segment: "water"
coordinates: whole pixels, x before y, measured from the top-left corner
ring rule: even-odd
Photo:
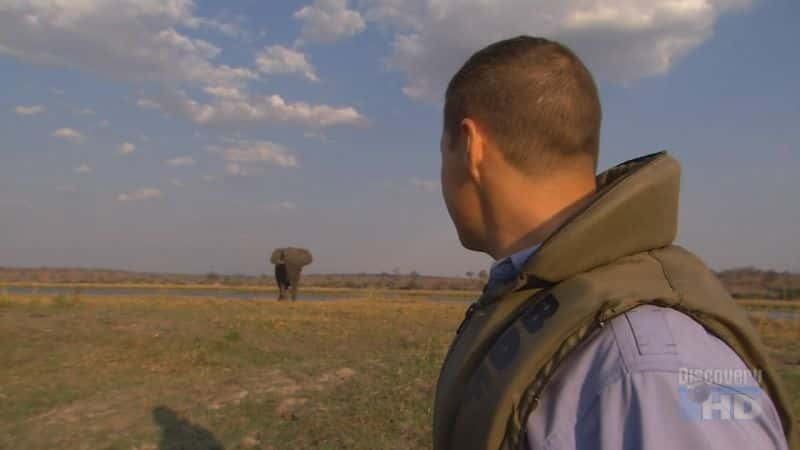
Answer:
[[[148,287],[82,287],[78,291],[81,296],[113,296],[136,297],[162,297],[185,298],[224,299],[249,301],[262,300],[273,300],[277,298],[277,292],[265,291],[255,291],[224,289],[160,288]],[[5,291],[12,295],[33,295],[56,296],[61,294],[68,295],[76,291],[75,287],[5,287]],[[297,300],[314,301],[344,299],[353,296],[348,292],[300,292]]]
[[[774,320],[797,322],[800,318],[800,310],[796,309],[785,309],[749,309],[748,312],[751,316],[758,317],[765,317]]]
[[[276,300],[277,296],[277,291],[265,291],[229,289],[160,288],[154,287],[93,287],[80,287],[79,292],[81,296],[163,297],[215,299],[253,301]],[[368,291],[339,291],[323,292],[311,290],[305,291],[301,289],[298,296],[299,301],[325,301],[342,300],[369,296]],[[46,296],[69,295],[77,289],[73,287],[14,287],[0,288],[12,295],[42,295]],[[400,292],[375,293],[381,298],[392,299],[413,297],[432,301],[455,302],[466,302],[471,299],[457,296],[442,294],[422,295],[416,294],[412,295]]]

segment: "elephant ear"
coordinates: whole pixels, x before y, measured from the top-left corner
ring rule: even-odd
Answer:
[[[272,253],[270,259],[270,263],[273,264],[278,264],[282,262],[280,259],[281,258],[281,254],[282,252],[286,252],[286,248],[276,248]]]
[[[298,266],[304,266],[310,264],[313,260],[312,256],[309,250],[304,248],[288,247],[285,251],[287,262]]]
[[[280,259],[282,252],[285,258],[284,264],[285,263],[297,266],[304,266],[312,263],[313,258],[309,250],[304,248],[290,247],[278,248],[274,250],[270,258],[270,262],[273,264],[277,264],[282,262]]]

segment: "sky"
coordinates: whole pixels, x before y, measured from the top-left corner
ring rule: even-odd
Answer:
[[[447,81],[469,55],[493,41],[521,34],[549,37],[569,45],[586,63],[598,82],[604,112],[600,170],[634,157],[666,148],[684,164],[678,241],[718,270],[744,266],[800,271],[800,69],[796,46],[800,38],[800,3],[793,0],[385,0],[226,1],[158,0],[0,0],[0,256],[0,266],[100,267],[161,272],[270,273],[266,258],[273,248],[288,245],[310,247],[315,257],[311,273],[390,272],[455,275],[488,268],[490,257],[462,249],[445,208],[438,181],[442,96]]]

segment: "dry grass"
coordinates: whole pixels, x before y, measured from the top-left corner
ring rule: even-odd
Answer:
[[[430,449],[430,408],[439,365],[466,305],[413,300],[387,301],[369,299],[323,302],[250,302],[175,298],[71,297],[60,298],[0,296],[0,406],[0,449],[204,449],[231,448],[292,449]],[[798,324],[761,317],[757,323],[796,395],[800,393]]]
[[[772,358],[777,362],[779,370],[785,381],[788,389],[792,396],[793,404],[796,415],[800,419],[800,314],[795,314],[794,319],[778,320],[771,318],[760,311],[754,311],[751,318],[771,353]]]
[[[85,448],[89,449],[174,448],[259,448],[292,449],[308,448],[401,449],[428,448],[433,381],[464,305],[406,301],[392,302],[361,300],[311,303],[243,302],[176,299],[99,298],[90,296],[76,301],[10,298],[0,312],[0,366],[7,368],[0,372],[0,449]],[[186,439],[195,443],[181,447]]]

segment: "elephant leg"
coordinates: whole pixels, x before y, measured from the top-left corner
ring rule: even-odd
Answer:
[[[276,282],[278,286],[279,292],[278,300],[285,300],[287,295],[288,287],[288,279],[286,267],[284,264],[277,264],[275,267],[275,276]]]
[[[292,267],[288,267],[288,274],[290,286],[291,298],[292,300],[296,300],[299,287],[300,276],[301,270],[300,268]]]
[[[278,299],[279,301],[285,299],[285,294],[286,290],[284,284],[279,280],[275,280],[277,281],[278,293]]]

